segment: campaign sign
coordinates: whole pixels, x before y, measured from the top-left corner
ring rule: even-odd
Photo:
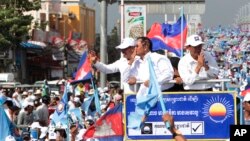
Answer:
[[[188,139],[230,139],[230,125],[236,124],[236,110],[235,97],[233,93],[227,92],[195,92],[191,93],[185,92],[187,93],[169,93],[163,94],[163,99],[167,112],[173,116],[175,120],[175,125],[178,130]],[[172,139],[172,135],[166,128],[162,120],[162,114],[163,114],[159,100],[158,99],[157,105],[151,110],[147,119],[145,123],[142,128],[138,130],[127,128],[126,129],[127,138],[132,140],[149,139],[151,140],[156,139]],[[128,95],[126,98],[126,128],[128,124],[128,118],[129,114],[135,112],[136,95]]]

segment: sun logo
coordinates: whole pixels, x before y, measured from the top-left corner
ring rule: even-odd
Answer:
[[[224,98],[220,98],[219,96],[215,97],[211,97],[213,98],[207,100],[207,101],[202,109],[204,110],[203,112],[204,116],[202,117],[209,117],[213,122],[218,123],[222,123],[228,118],[232,116],[233,116],[233,112],[234,112],[233,108],[233,104],[230,104],[230,102]]]

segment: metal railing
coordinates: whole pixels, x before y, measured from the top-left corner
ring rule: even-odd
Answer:
[[[228,79],[209,79],[207,80],[196,80],[195,83],[220,83],[221,89],[221,91],[224,91],[225,89],[225,84],[226,82],[230,82],[232,80]],[[141,81],[137,82],[135,85],[131,86],[134,88],[131,88],[135,91],[133,92],[137,92],[140,85],[141,84],[144,82],[139,82]],[[171,81],[165,83],[168,84],[173,84],[177,82],[175,80],[171,80]]]

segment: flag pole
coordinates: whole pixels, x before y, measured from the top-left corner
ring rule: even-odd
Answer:
[[[67,120],[67,127],[66,131],[67,135],[66,140],[69,141],[70,141],[70,136],[69,138],[70,130],[70,126],[69,117],[70,119],[68,112],[68,107],[67,103],[68,105],[68,100],[67,102],[66,100],[67,104],[65,104],[66,108],[65,106],[66,114],[67,118],[66,116]],[[67,88],[69,84],[68,83],[67,81],[64,85],[65,85],[64,88],[64,94],[66,90],[66,95],[68,98],[68,93]]]
[[[93,78],[91,78],[92,88],[93,86],[94,91],[94,95],[95,101],[96,111],[97,111],[99,115],[101,115],[100,104],[99,105],[98,91],[95,85]]]
[[[166,112],[167,114],[166,109],[163,99],[162,94],[162,93],[159,94],[159,98],[160,104],[164,115]],[[167,121],[165,124],[166,128],[169,129],[170,129],[170,123]]]
[[[158,100],[159,98],[160,104],[164,115],[166,112],[167,114],[166,109],[163,99],[161,90],[159,86],[159,84],[157,90],[158,96]],[[153,69],[152,62],[151,58],[150,57],[148,58],[150,70]],[[165,124],[166,128],[169,129],[170,129],[170,125],[169,121],[166,121]],[[149,75],[154,75],[155,77],[155,74],[151,74]],[[155,71],[151,72],[154,73],[154,72]],[[156,83],[158,83],[157,81]]]
[[[181,57],[183,57],[183,28],[184,24],[183,21],[184,23],[183,17],[184,19],[184,12],[183,8],[184,10],[183,5],[180,9],[181,13],[180,11],[181,21],[181,32],[182,30],[181,35]]]

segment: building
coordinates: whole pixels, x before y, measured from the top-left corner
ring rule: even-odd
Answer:
[[[247,4],[246,4],[240,8],[236,14],[235,22],[236,24],[242,32],[248,33],[250,30],[250,9],[249,11],[250,7],[250,3],[249,3]]]
[[[49,79],[56,79],[66,77],[71,77],[76,70],[81,56],[87,45],[88,48],[93,48],[95,44],[95,11],[85,5],[85,3],[81,0],[41,0],[41,9],[38,11],[33,11],[24,14],[32,14],[34,18],[32,25],[33,29],[30,33],[32,35],[32,39],[24,43],[23,51],[16,51],[15,55],[16,54],[21,54],[21,63],[23,67],[21,67],[21,77],[19,74],[19,79],[21,82],[32,83],[38,80]],[[45,30],[41,30],[36,28],[37,24],[38,25]],[[33,45],[38,47],[37,48],[31,47]],[[45,45],[39,47],[40,44]],[[29,42],[31,45],[27,45]],[[60,42],[58,45],[58,41]]]

